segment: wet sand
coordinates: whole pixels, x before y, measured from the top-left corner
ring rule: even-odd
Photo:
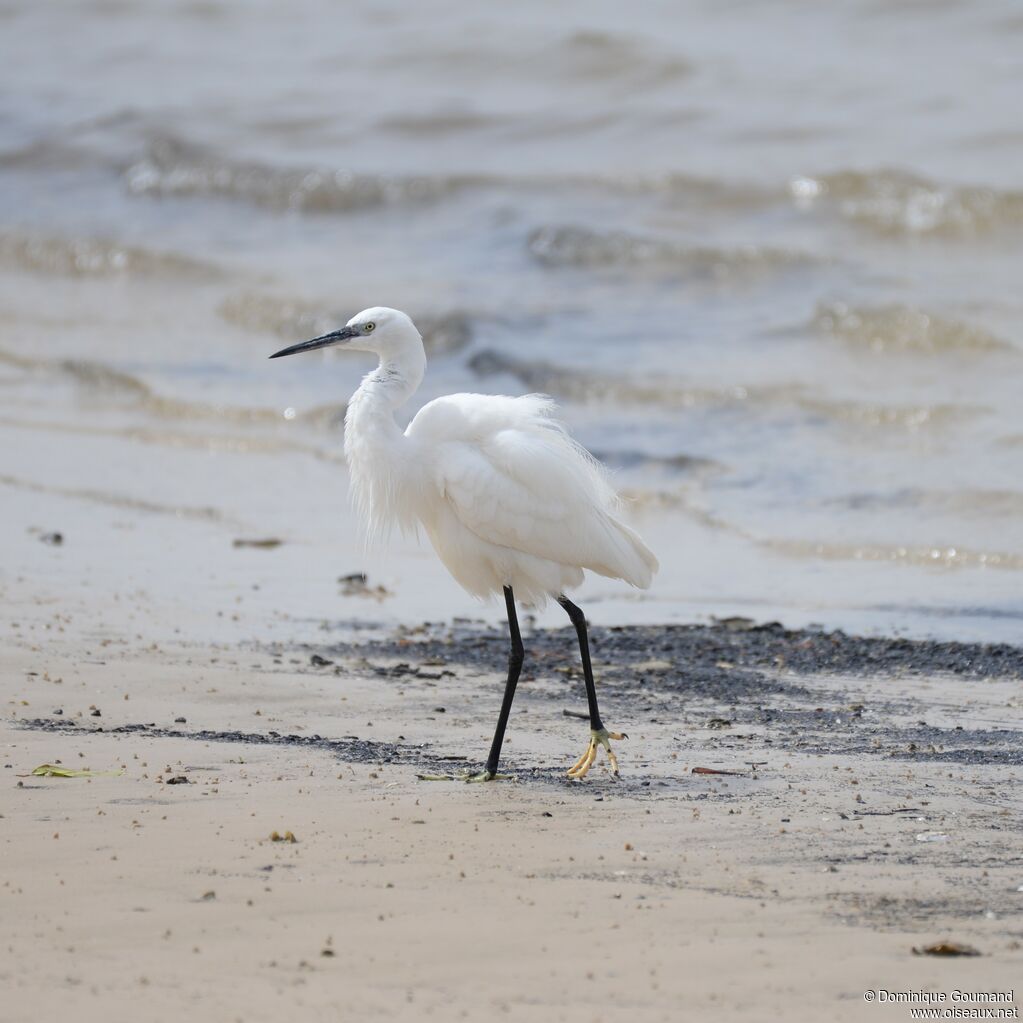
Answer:
[[[367,631],[364,642],[185,644],[23,632],[3,653],[3,770],[0,971],[6,1021],[57,1018],[73,1003],[78,1020],[138,1019],[263,1020],[327,1011],[338,1019],[501,1018],[530,1020],[909,1019],[906,1005],[865,1005],[864,990],[1007,990],[1021,974],[1022,650],[792,632],[737,619],[705,627],[594,629],[604,718],[631,737],[617,746],[624,776],[616,784],[599,765],[582,784],[563,777],[587,739],[573,645],[566,630],[534,630],[505,751],[513,781],[471,786],[417,780],[417,770],[459,769],[485,757],[500,695],[503,642],[498,629],[475,623]],[[954,959],[915,955],[913,949],[947,939],[973,944],[983,955]],[[38,764],[124,773],[82,778],[26,777]]]

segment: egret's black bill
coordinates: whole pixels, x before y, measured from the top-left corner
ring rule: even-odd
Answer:
[[[281,357],[322,348],[345,341],[357,336],[359,332],[351,327],[345,327],[340,329],[310,340],[287,347],[273,354],[268,358],[275,359]]]

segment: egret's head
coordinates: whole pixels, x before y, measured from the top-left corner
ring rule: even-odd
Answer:
[[[422,350],[422,338],[410,317],[401,311],[385,307],[375,307],[364,310],[350,319],[345,327],[310,340],[287,347],[273,354],[270,359],[330,346],[339,346],[350,350],[371,352],[383,357],[397,357],[410,350]]]

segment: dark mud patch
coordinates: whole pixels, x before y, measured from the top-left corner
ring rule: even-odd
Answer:
[[[976,919],[981,912],[985,901],[979,898],[954,897],[944,894],[929,899],[923,898],[880,896],[870,893],[850,893],[834,895],[835,904],[834,915],[844,922],[860,926],[866,925],[877,931],[900,932],[925,929],[950,917],[966,920]]]
[[[722,670],[787,672],[799,675],[829,674],[887,676],[950,674],[966,679],[1007,678],[1023,679],[1023,646],[853,636],[841,631],[789,630],[776,623],[757,624],[747,619],[735,618],[709,625],[592,627],[589,635],[595,660],[620,670],[639,667],[641,676],[636,682],[660,689],[709,686],[722,679]],[[491,669],[501,664],[508,651],[505,630],[459,622],[453,624],[429,624],[357,646],[360,653],[407,657],[412,650],[420,657]],[[574,630],[533,630],[527,637],[527,661],[574,663],[576,654]],[[646,668],[648,662],[668,662],[663,668]],[[764,684],[780,686],[784,683],[765,679]],[[337,652],[354,649],[339,645]],[[723,677],[735,681],[734,673]]]
[[[1017,727],[970,727],[953,720],[944,727],[927,726],[935,698],[920,683],[938,678],[950,681],[954,698],[973,696],[988,680],[1023,679],[1023,648],[1003,645],[852,636],[840,631],[789,630],[776,623],[759,624],[737,617],[708,625],[633,626],[590,629],[591,647],[605,716],[610,720],[677,726],[684,745],[752,759],[769,749],[817,754],[859,754],[896,759],[938,761],[966,765],[1023,765],[1023,732]],[[346,663],[346,669],[403,681],[439,679],[451,671],[494,677],[496,701],[509,644],[503,629],[466,621],[421,626],[357,644],[329,644],[302,652]],[[527,657],[521,684],[544,683],[533,687],[535,697],[562,704],[586,706],[574,629],[530,630],[525,638]],[[856,694],[868,681],[873,694],[867,700]],[[693,727],[716,730],[714,735],[693,735]]]
[[[413,766],[427,774],[458,774],[468,769],[479,770],[462,755],[441,753],[425,745],[379,742],[352,737],[332,738],[317,735],[283,734],[275,731],[256,733],[233,730],[208,730],[190,731],[157,727],[149,724],[129,724],[104,728],[79,727],[68,721],[36,718],[19,721],[19,727],[34,731],[73,735],[80,738],[84,735],[142,735],[156,739],[163,738],[277,747],[321,750],[346,763],[374,766],[398,765]],[[583,786],[568,780],[561,768],[520,768],[502,764],[501,771],[519,781],[537,781],[582,790]],[[646,778],[627,784],[608,781],[606,786],[641,793],[653,785],[668,785],[668,780]],[[590,795],[599,795],[600,787],[589,785]],[[601,777],[594,773],[591,780],[598,783]]]

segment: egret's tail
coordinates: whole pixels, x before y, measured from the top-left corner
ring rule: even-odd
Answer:
[[[640,589],[646,589],[650,587],[654,574],[660,569],[657,558],[641,539],[636,532],[615,518],[608,516],[606,521],[611,541],[609,554],[613,550],[613,556],[601,558],[601,563],[585,566],[595,572],[608,577],[621,579]]]

